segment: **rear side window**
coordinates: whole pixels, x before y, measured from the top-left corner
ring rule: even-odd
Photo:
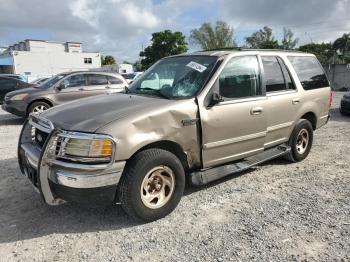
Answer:
[[[256,56],[243,56],[241,57],[235,57],[230,60],[225,67],[221,73],[219,77],[219,92],[222,97],[226,100],[241,98],[245,98],[257,96],[261,95],[260,75],[260,71],[258,61]]]
[[[12,88],[17,86],[17,81],[14,79],[0,79],[0,89],[3,88],[3,89]]]
[[[262,60],[264,69],[264,73],[266,85],[266,92],[273,92],[294,89],[294,86],[289,73],[282,59],[278,57],[274,56],[261,56]]]
[[[315,57],[303,56],[287,56],[293,66],[304,89],[306,90],[310,90],[319,88],[328,87],[329,83],[325,74],[319,62]]]
[[[107,75],[106,77],[106,75],[90,74],[89,76],[88,74],[89,84],[90,85],[108,85]]]
[[[123,84],[123,81],[115,77],[109,76],[107,76],[107,78],[110,84]]]

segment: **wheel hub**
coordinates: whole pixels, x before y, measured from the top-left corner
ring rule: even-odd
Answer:
[[[300,130],[298,136],[297,135],[296,146],[297,151],[299,154],[303,154],[307,149],[309,142],[309,133],[307,129],[304,128]]]
[[[156,209],[160,208],[166,204],[171,198],[175,188],[175,176],[173,172],[169,167],[165,166],[159,166],[152,169],[148,172],[144,178],[142,183],[140,192],[142,201],[145,206],[152,209]]]

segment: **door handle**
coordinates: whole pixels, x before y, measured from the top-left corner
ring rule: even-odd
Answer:
[[[255,107],[251,109],[250,112],[251,115],[258,115],[262,113],[263,112],[263,108],[261,107]]]
[[[294,98],[292,101],[293,106],[294,105],[299,103],[300,102],[300,98]]]
[[[80,88],[77,90],[81,91],[85,91],[87,89],[83,88]]]
[[[110,86],[107,86],[104,88],[109,89],[110,89]]]

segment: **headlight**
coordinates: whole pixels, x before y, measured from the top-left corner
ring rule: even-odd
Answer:
[[[9,97],[8,100],[14,100],[19,101],[17,100],[22,100],[27,96],[29,95],[26,93],[22,93],[24,94],[19,94],[12,97]]]
[[[75,132],[64,132],[58,134],[56,153],[57,151],[57,157],[58,157],[75,161],[86,162],[112,162],[113,154],[115,150],[115,143],[112,138],[106,135],[90,134],[81,133]]]

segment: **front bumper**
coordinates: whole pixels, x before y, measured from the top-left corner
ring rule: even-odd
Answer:
[[[24,123],[18,146],[18,155],[19,163],[22,173],[26,175],[47,203],[51,205],[56,205],[66,201],[70,201],[90,203],[101,202],[114,202],[117,185],[123,172],[125,165],[125,161],[116,162],[105,164],[98,164],[94,165],[77,163],[59,160],[55,158],[53,151],[55,135],[57,131],[51,127],[46,126],[42,127],[37,123],[31,121],[32,117]],[[33,138],[33,128],[38,128],[48,133],[46,140],[42,148],[36,144]]]
[[[6,101],[4,99],[4,101],[1,107],[2,107],[3,110],[15,115],[22,117],[25,117],[26,115],[26,109],[27,105],[25,102],[21,101],[14,101],[10,100]]]

